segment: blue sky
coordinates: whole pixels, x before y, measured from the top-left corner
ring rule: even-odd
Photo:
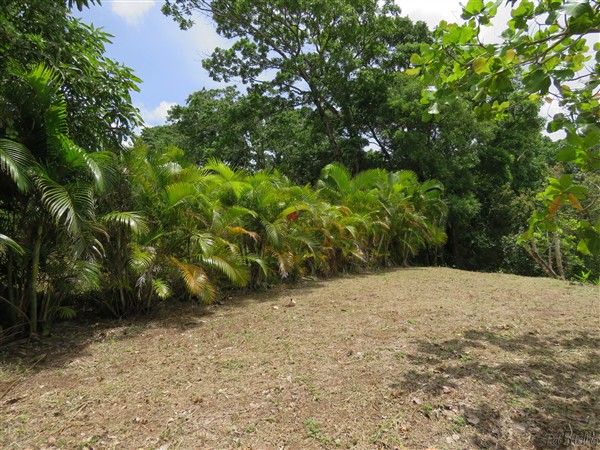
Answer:
[[[211,88],[220,86],[212,81],[201,65],[201,60],[209,54],[217,46],[227,46],[227,41],[217,35],[207,18],[199,17],[193,29],[188,31],[181,31],[175,22],[160,12],[160,2],[152,1],[118,1],[102,0],[102,6],[93,6],[80,12],[76,11],[75,15],[113,35],[112,44],[107,47],[107,53],[109,57],[134,69],[136,75],[143,80],[140,93],[133,93],[133,101],[141,111],[147,125],[163,124],[168,108],[176,103],[183,104],[188,95],[204,87]]]
[[[102,0],[102,6],[95,5],[81,12],[75,11],[75,15],[113,35],[113,45],[108,46],[107,53],[109,57],[133,69],[138,77],[143,80],[140,93],[133,93],[133,102],[140,110],[147,126],[163,124],[168,110],[173,104],[184,104],[188,95],[204,87],[208,88],[223,87],[211,79],[201,65],[202,59],[206,57],[218,46],[223,47],[228,45],[227,40],[218,36],[213,26],[206,17],[199,16],[194,19],[196,23],[192,29],[183,32],[172,19],[163,15],[160,10],[162,0]],[[442,19],[452,22],[459,21],[461,9],[458,0],[396,0],[405,14],[414,20],[425,20],[432,29]]]

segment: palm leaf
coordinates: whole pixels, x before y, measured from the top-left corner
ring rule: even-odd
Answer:
[[[132,211],[114,211],[104,214],[100,220],[100,221],[106,223],[115,223],[127,227],[130,231],[136,235],[145,235],[149,230],[146,220],[140,213]]]
[[[0,234],[0,255],[4,255],[9,249],[13,251],[18,254],[23,254],[24,250],[19,244],[9,237],[1,233]]]
[[[170,287],[168,283],[161,279],[155,279],[152,283],[152,287],[155,293],[159,298],[164,299],[165,299],[171,296],[172,292]]]
[[[93,216],[94,206],[94,202],[91,190],[88,186],[82,185],[71,185],[68,189],[53,180],[42,170],[38,170],[36,176],[35,182],[41,194],[42,203],[54,220],[56,224],[63,222],[70,234],[74,235],[80,232],[83,223],[82,216]]]
[[[273,245],[278,246],[280,242],[280,231],[277,226],[276,223],[272,223],[267,220],[263,219],[262,218],[261,223],[265,230],[269,241]]]
[[[62,320],[69,320],[75,318],[77,314],[75,310],[71,307],[65,306],[60,306],[56,308],[56,312],[55,313],[58,318]]]
[[[191,199],[195,199],[198,194],[198,190],[193,184],[185,182],[178,182],[176,183],[170,184],[165,187],[166,199],[168,206],[172,208],[177,206]]]
[[[269,271],[268,263],[265,260],[265,259],[253,254],[248,254],[244,257],[246,261],[247,261],[255,263],[260,267],[264,275],[267,276]]]
[[[68,134],[67,114],[66,105],[62,96],[56,95],[52,101],[52,105],[47,108],[44,112],[44,123],[46,131],[46,135],[50,148],[59,148],[60,144],[59,139],[63,136],[67,136]]]
[[[21,192],[27,192],[31,186],[31,181],[27,172],[33,163],[34,159],[29,150],[21,144],[4,138],[0,138],[0,170],[8,174]]]
[[[217,270],[226,276],[233,285],[240,287],[242,287],[248,284],[249,280],[249,272],[247,267],[242,262],[241,258],[232,257],[228,259],[218,255],[213,255],[209,256],[200,256],[198,259],[204,264]]]
[[[290,273],[294,266],[294,256],[292,252],[286,251],[280,252],[272,249],[272,253],[276,258],[278,263],[280,275],[284,278],[288,277]]]
[[[16,68],[12,68],[11,71],[16,74],[28,84],[36,94],[36,99],[42,104],[44,109],[49,109],[56,100],[56,98],[59,93],[61,82],[60,74],[50,67],[42,63],[37,65],[32,69],[26,71],[20,70]]]
[[[100,279],[101,266],[97,262],[82,260],[78,260],[73,265],[71,271],[76,283],[81,291],[86,292],[98,290],[101,286]]]
[[[323,168],[319,182],[324,187],[330,192],[334,192],[339,195],[345,195],[351,191],[352,181],[350,173],[347,168],[337,163],[332,163]]]
[[[249,236],[256,242],[258,242],[260,238],[259,234],[255,232],[247,230],[243,227],[239,226],[235,226],[231,227],[227,227],[227,232],[233,236],[245,235]]]
[[[131,243],[130,248],[131,252],[129,257],[128,264],[134,272],[138,275],[140,275],[149,270],[152,266],[156,258],[156,253],[152,247],[142,248],[139,246]]]
[[[367,189],[371,187],[375,186],[376,182],[380,180],[385,176],[385,172],[379,169],[372,169],[361,172],[355,176],[352,180],[352,186],[354,191],[363,190]]]
[[[242,170],[235,170],[233,169],[223,162],[216,159],[210,159],[208,163],[204,165],[203,170],[211,172],[210,171],[214,172],[218,174],[224,179],[228,181],[240,180],[246,177],[246,172]]]
[[[190,241],[193,245],[199,249],[202,254],[211,253],[214,246],[217,238],[213,233],[207,232],[202,233],[196,232],[198,233],[193,233],[190,237]]]
[[[169,161],[161,166],[162,171],[163,170],[170,175],[174,175],[179,174],[182,170],[182,166],[178,163],[173,161]]]
[[[196,265],[188,263],[181,262],[172,256],[171,260],[178,269],[189,292],[194,295],[198,296],[204,303],[211,303],[214,299],[216,295],[216,290],[214,286],[210,281],[204,269]]]
[[[114,160],[114,153],[106,151],[88,153],[82,148],[78,146],[65,135],[60,134],[55,140],[61,151],[65,160],[71,168],[82,168],[87,170],[93,178],[96,187],[100,192],[104,192],[116,179],[116,174]]]

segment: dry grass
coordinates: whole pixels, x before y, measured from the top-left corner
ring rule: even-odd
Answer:
[[[6,355],[0,374],[0,395],[17,381],[0,403],[0,448],[212,449],[229,448],[264,449],[356,448],[361,449],[563,448],[579,443],[583,449],[600,447],[600,301],[598,288],[577,286],[551,280],[433,268],[399,270],[301,284],[293,288],[235,298],[216,308],[170,305],[159,320],[60,327],[56,336],[37,347],[13,349],[16,354]],[[29,371],[24,370],[46,352],[48,356]],[[297,305],[286,307],[291,297]]]

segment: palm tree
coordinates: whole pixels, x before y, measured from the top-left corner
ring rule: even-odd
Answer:
[[[123,245],[115,249],[116,241],[109,245],[111,253],[119,255],[116,259],[123,262],[116,273],[107,278],[117,280],[112,288],[117,290],[121,305],[113,305],[109,308],[118,315],[148,309],[154,296],[164,298],[181,293],[181,287],[186,289],[188,297],[195,297],[208,304],[215,299],[219,286],[229,283],[235,286],[245,286],[249,280],[248,270],[241,250],[234,240],[241,233],[252,234],[241,227],[241,217],[251,212],[235,205],[224,206],[223,202],[234,202],[243,178],[222,163],[214,161],[211,166],[201,169],[189,163],[180,149],[171,147],[155,151],[140,142],[123,153],[124,171],[132,182],[129,206],[136,210],[125,217],[121,212],[111,213],[111,218],[123,219],[120,224]],[[131,214],[143,219],[146,229],[139,233],[131,233],[129,227]]]
[[[8,231],[24,250],[20,256],[14,247],[8,250],[9,263],[4,274],[7,280],[8,303],[29,321],[30,335],[38,334],[38,320],[44,324],[46,332],[54,314],[61,312],[60,301],[64,296],[56,290],[58,284],[51,282],[61,277],[74,277],[77,273],[76,264],[63,265],[60,274],[51,274],[46,270],[59,253],[62,260],[66,254],[70,262],[79,260],[91,262],[101,250],[96,235],[99,229],[95,216],[95,194],[104,191],[111,180],[111,154],[107,152],[88,153],[69,139],[65,101],[60,92],[61,80],[55,72],[41,64],[28,71],[13,70],[11,79],[14,89],[7,90],[12,97],[3,99],[8,105],[5,109],[14,111],[21,131],[11,138],[0,138],[0,173],[9,180],[7,192],[2,198],[0,215],[9,219],[0,223],[3,233]],[[19,230],[10,227],[19,222]],[[63,283],[61,289],[66,289],[69,283]],[[70,276],[68,268],[74,269]]]

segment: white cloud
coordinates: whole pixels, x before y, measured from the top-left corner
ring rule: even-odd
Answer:
[[[112,11],[120,17],[124,19],[129,25],[138,25],[145,14],[155,6],[156,2],[155,0],[112,0],[110,2]]]
[[[173,102],[161,101],[157,107],[153,109],[148,109],[143,105],[139,106],[140,112],[144,121],[147,126],[161,125],[165,123],[169,109],[178,103]]]
[[[466,0],[422,0],[418,2],[411,0],[395,0],[395,3],[401,8],[403,15],[406,15],[414,21],[419,20],[426,22],[432,31],[438,25],[441,20],[451,23],[460,23],[464,22],[461,16],[462,12],[462,8],[461,4],[466,4]],[[504,6],[500,6],[491,26],[483,27],[481,36],[483,41],[495,43],[501,41],[500,34],[506,27],[506,23],[510,18],[510,7]]]
[[[413,0],[396,0],[395,3],[401,8],[403,15],[409,16],[413,21],[420,20],[426,22],[430,28],[434,28],[441,20],[445,20],[449,22],[457,22],[461,20],[460,17],[462,10],[459,1],[453,0],[424,0],[417,2]]]

